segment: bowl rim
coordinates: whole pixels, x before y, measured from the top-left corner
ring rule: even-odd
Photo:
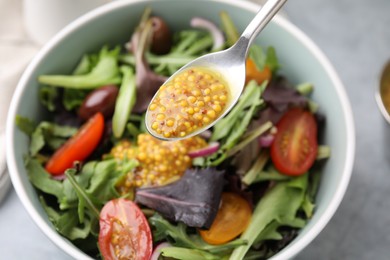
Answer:
[[[153,0],[123,0],[121,1],[113,1],[97,8],[83,15],[72,22],[55,35],[49,42],[45,44],[32,60],[22,75],[15,90],[9,110],[6,123],[7,149],[7,162],[10,175],[14,188],[20,200],[30,216],[36,224],[51,241],[69,255],[77,259],[90,259],[83,251],[77,250],[46,222],[40,216],[38,212],[33,205],[27,193],[23,187],[23,183],[17,170],[17,166],[13,144],[15,128],[14,120],[21,98],[22,93],[28,84],[28,80],[36,67],[42,59],[44,59],[53,47],[58,44],[61,40],[84,24],[89,22],[97,17],[101,16],[125,6],[140,3],[146,3],[155,1]],[[316,223],[298,242],[290,244],[271,259],[275,260],[292,258],[305,248],[323,229],[333,216],[340,204],[343,198],[349,183],[353,168],[355,152],[355,130],[352,110],[344,87],[338,75],[328,59],[314,42],[296,26],[280,15],[276,15],[271,21],[276,24],[288,32],[301,42],[320,63],[331,80],[340,99],[344,118],[346,119],[347,144],[346,151],[346,158],[342,172],[343,175],[336,191],[331,197],[329,206],[325,210]],[[208,0],[212,2],[223,3],[229,5],[255,13],[259,10],[260,5],[252,2],[239,0]]]

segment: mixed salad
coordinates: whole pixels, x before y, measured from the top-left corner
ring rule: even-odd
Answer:
[[[46,120],[37,123],[20,115],[16,119],[17,126],[31,138],[30,148],[25,163],[29,178],[37,190],[43,207],[57,231],[93,258],[118,259],[266,259],[283,249],[309,221],[315,208],[314,200],[320,177],[320,165],[329,155],[329,147],[318,144],[325,119],[317,112],[318,106],[309,98],[314,87],[307,82],[294,86],[280,72],[276,52],[273,47],[252,46],[247,60],[246,86],[237,104],[230,113],[211,129],[197,136],[178,141],[167,142],[155,139],[145,129],[144,114],[152,97],[167,78],[186,63],[201,55],[231,46],[240,35],[226,12],[220,12],[220,26],[200,17],[193,18],[187,29],[173,32],[163,17],[154,16],[150,8],[146,8],[128,43],[116,46],[103,46],[98,53],[90,53],[83,56],[71,75],[42,75],[38,79],[41,84],[39,94],[41,102],[48,112]]]

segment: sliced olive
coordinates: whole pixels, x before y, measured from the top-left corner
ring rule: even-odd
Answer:
[[[169,52],[172,45],[172,35],[168,26],[164,20],[161,18],[156,16],[151,18],[152,19],[153,27],[153,36],[151,46],[151,52],[152,52],[156,54],[165,54]]]
[[[83,103],[79,109],[78,114],[80,118],[86,120],[94,115],[95,113],[100,112],[107,118],[111,117],[114,111],[116,99],[119,91],[118,87],[114,85],[106,85],[95,90],[88,94],[86,98],[84,99]]]

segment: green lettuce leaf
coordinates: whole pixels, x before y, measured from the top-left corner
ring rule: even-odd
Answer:
[[[120,48],[116,48],[110,51],[109,51],[107,47],[103,47],[99,54],[99,60],[95,67],[87,74],[81,75],[42,75],[38,77],[38,81],[43,84],[68,88],[85,89],[91,89],[99,87],[104,85],[111,84],[119,84],[121,81],[118,65],[118,57]]]
[[[112,125],[114,135],[117,139],[121,137],[125,129],[126,125],[131,113],[131,111],[134,106],[136,102],[136,81],[134,73],[132,69],[128,66],[122,66],[121,70],[123,74],[123,79],[116,102]]]
[[[246,253],[257,239],[260,234],[266,229],[268,225],[275,221],[279,224],[272,224],[277,226],[286,223],[300,226],[305,223],[297,219],[297,213],[301,206],[302,205],[308,184],[308,175],[306,174],[288,181],[279,182],[267,192],[257,205],[253,213],[251,221],[248,227],[241,236],[241,239],[248,240],[247,244],[236,248],[230,257],[230,259],[238,260],[243,259]],[[275,236],[275,228],[269,228],[268,234]]]

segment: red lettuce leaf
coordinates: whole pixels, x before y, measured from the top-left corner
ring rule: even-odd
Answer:
[[[151,69],[144,56],[146,51],[149,50],[153,33],[153,22],[152,18],[149,18],[150,13],[150,9],[146,9],[144,14],[139,25],[133,34],[131,38],[130,44],[128,44],[128,49],[134,54],[136,63],[135,64],[137,96],[136,98],[136,102],[133,108],[133,112],[140,113],[144,112],[147,108],[153,97],[159,88],[167,79],[166,77],[157,74]]]
[[[186,171],[183,177],[179,180],[166,186],[142,188],[136,191],[136,202],[137,202],[157,211],[166,218],[172,221],[180,221],[188,226],[209,229],[218,211],[219,206],[224,183],[224,172],[216,170],[215,168],[208,168],[206,169],[190,169]]]
[[[260,125],[267,121],[270,121],[274,124],[276,124],[287,110],[292,107],[306,107],[308,103],[307,98],[299,93],[285,78],[280,76],[278,77],[269,84],[262,95],[262,97],[267,105],[265,109],[260,112],[259,117],[259,121],[254,124]]]

